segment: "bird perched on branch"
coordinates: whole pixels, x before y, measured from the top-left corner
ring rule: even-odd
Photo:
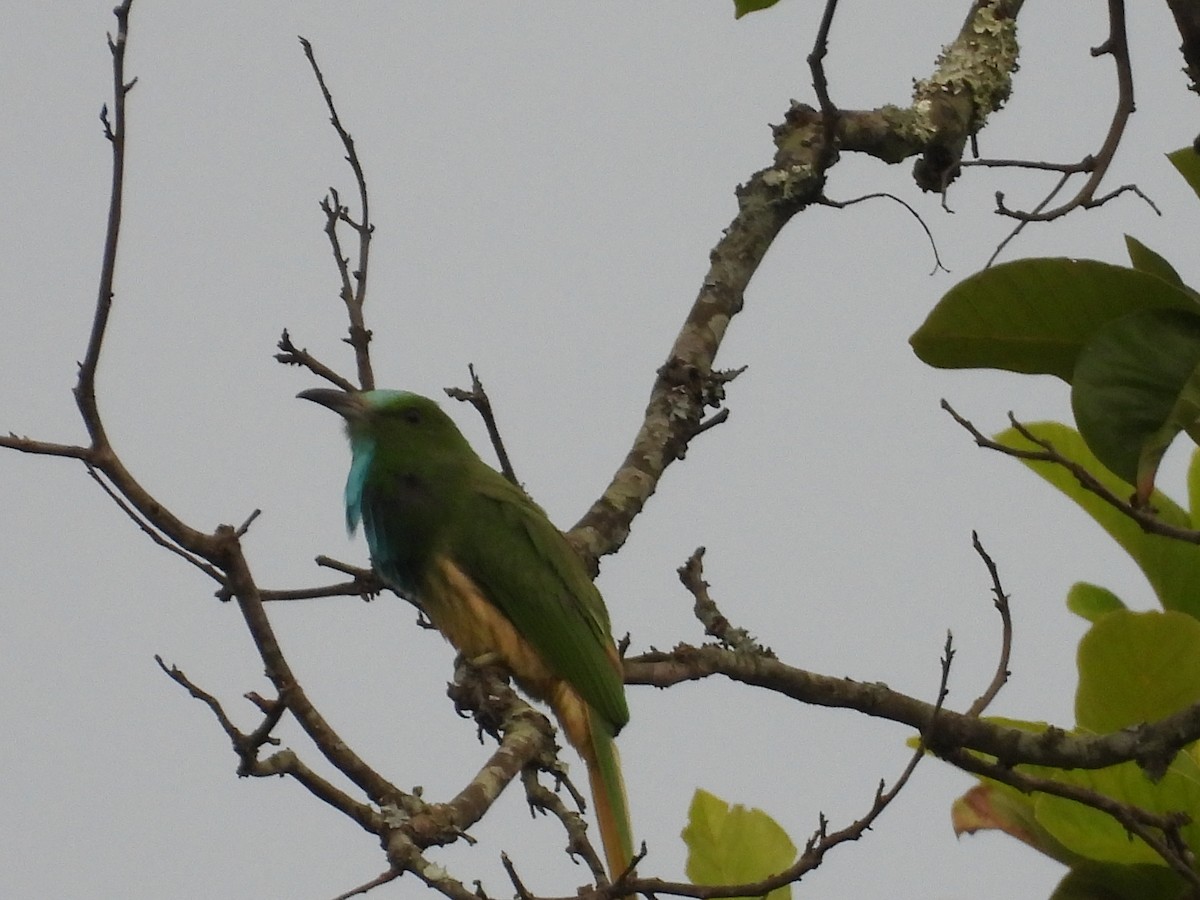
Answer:
[[[482,461],[453,422],[433,400],[412,393],[384,390],[353,393],[316,388],[298,394],[343,416],[353,458],[345,490],[347,526],[352,533],[361,521],[376,570],[392,588],[418,601],[432,623],[467,659],[499,660],[528,694],[549,704],[568,739],[585,761],[610,876],[615,880],[627,870],[632,858],[632,832],[614,738],[628,719],[621,666],[605,605],[575,550],[523,490]]]

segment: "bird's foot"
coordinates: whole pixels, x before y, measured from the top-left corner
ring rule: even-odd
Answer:
[[[488,652],[467,659],[468,664],[473,667],[478,669],[482,669],[495,666],[499,666],[503,664],[503,660],[499,653],[495,652]]]

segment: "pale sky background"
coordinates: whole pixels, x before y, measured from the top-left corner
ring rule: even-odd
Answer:
[[[768,123],[780,121],[790,97],[812,100],[806,62],[821,4],[796,0],[736,23],[725,0],[541,4],[242,2],[138,2],[133,13],[128,190],[116,303],[99,378],[100,402],[116,449],[147,488],[190,523],[205,530],[262,508],[246,546],[263,587],[297,587],[330,581],[311,561],[320,552],[362,563],[363,541],[347,542],[339,503],[349,456],[333,417],[292,397],[317,380],[271,359],[280,330],[349,375],[344,318],[317,202],[330,183],[352,196],[352,180],[295,36],[311,38],[367,170],[376,224],[369,317],[379,384],[438,395],[476,363],[493,398],[518,474],[559,525],[570,526],[604,486],[631,442],[653,378],[705,274],[708,251],[735,212],[733,187],[772,159]],[[946,629],[958,646],[949,704],[962,710],[990,679],[1000,639],[985,570],[969,546],[974,527],[998,563],[1017,618],[1011,680],[991,712],[1072,725],[1075,644],[1085,627],[1062,604],[1073,580],[1096,580],[1143,609],[1154,601],[1136,569],[1091,521],[1017,464],[978,450],[937,406],[943,395],[987,431],[1001,428],[1008,408],[1027,420],[1069,417],[1066,388],[1054,379],[929,370],[906,343],[940,294],[981,266],[1011,225],[991,212],[994,190],[1032,207],[1049,179],[975,169],[954,186],[949,216],[898,167],[850,157],[834,168],[828,194],[838,198],[891,189],[921,210],[952,273],[935,275],[927,237],[901,206],[887,201],[799,214],[773,246],[718,361],[750,369],[728,390],[732,416],[671,469],[620,555],[605,562],[600,581],[618,634],[632,632],[632,652],[703,639],[674,571],[697,545],[707,545],[706,575],[723,610],[795,665],[934,697]],[[235,607],[218,604],[206,579],[149,542],[73,462],[0,453],[0,500],[9,517],[0,568],[5,613],[0,635],[0,896],[16,898],[329,898],[377,875],[386,863],[372,839],[288,780],[237,780],[234,756],[211,714],[156,669],[156,652],[218,696],[243,728],[258,721],[243,692],[270,690]],[[63,442],[84,440],[70,392],[92,316],[108,191],[109,155],[96,115],[110,94],[110,2],[10,3],[0,40],[1,168],[0,429]],[[906,762],[908,729],[714,680],[663,691],[631,687],[632,722],[620,738],[636,832],[651,845],[645,874],[682,877],[681,830],[694,787],[771,812],[801,845],[824,810],[836,828],[865,812],[879,778],[894,779]],[[319,709],[384,774],[438,801],[458,789],[488,754],[443,696],[453,651],[388,596],[370,605],[344,598],[271,608],[286,653]],[[948,808],[973,780],[931,759],[862,842],[836,850],[793,894],[825,899],[1046,897],[1064,870],[1002,835],[954,840]],[[1162,219],[1133,197],[1029,231],[1005,255],[1073,255],[1123,262],[1125,231],[1169,257],[1193,283],[1197,204],[1161,154],[1190,142],[1199,127],[1165,3],[1129,6],[1139,106],[1109,182],[1137,181],[1163,209]],[[1112,62],[1087,53],[1108,34],[1101,3],[1062,0],[1027,6],[1015,99],[981,136],[985,154],[1073,160],[1099,147],[1116,93]],[[967,13],[968,0],[842,3],[828,59],[832,97],[846,108],[905,102]],[[508,850],[532,891],[570,895],[586,873],[566,860],[556,823],[530,819],[516,790],[473,832],[480,845],[429,852],[467,882],[479,877],[494,898],[512,894],[497,859]],[[450,410],[482,451],[484,431],[468,407]],[[411,877],[371,896],[425,897]],[[290,723],[279,733],[312,764],[317,757]],[[1182,494],[1178,447],[1162,485]]]

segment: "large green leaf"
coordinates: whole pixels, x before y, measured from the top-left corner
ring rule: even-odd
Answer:
[[[1186,291],[1195,299],[1200,299],[1195,291],[1188,287],[1183,281],[1171,263],[1162,256],[1135,238],[1129,235],[1125,235],[1127,250],[1130,256],[1133,267],[1138,270],[1160,278],[1169,283]]]
[[[1130,865],[1087,863],[1071,869],[1055,889],[1049,900],[1178,900],[1185,895],[1183,879],[1174,872],[1160,865]]]
[[[1164,868],[1166,862],[1146,844],[1132,839],[1124,828],[1106,813],[1068,799],[1046,793],[1025,794],[1008,785],[980,777],[981,782],[956,801],[952,808],[952,822],[957,835],[984,830],[1000,830],[1072,868],[1084,882],[1084,875],[1112,865],[1123,889],[1099,896],[1123,900],[1141,900],[1136,888],[1140,883],[1159,884],[1161,880],[1142,867]],[[1163,777],[1155,783],[1132,761],[1100,770],[1064,770],[1051,767],[1020,765],[1018,771],[1036,777],[1061,782],[1104,794],[1122,803],[1158,812],[1183,811],[1200,820],[1200,769],[1196,762],[1195,744],[1178,754]],[[987,721],[1038,732],[1047,730],[1046,724],[989,717]],[[1191,849],[1200,849],[1200,826],[1188,825],[1180,833]],[[1177,614],[1172,617],[1200,628],[1191,618]],[[1091,733],[1082,727],[1075,732]]]
[[[1194,821],[1200,814],[1200,770],[1191,751],[1179,753],[1161,780],[1154,781],[1132,761],[1100,770],[1041,770],[1036,774],[1106,795],[1121,803],[1161,814],[1184,812],[1193,818],[1193,823],[1181,827],[1181,836],[1193,853],[1200,849],[1200,831]],[[1042,794],[1033,802],[1037,822],[1069,851],[1097,862],[1130,865],[1146,864],[1164,866],[1163,858],[1145,842],[1132,839],[1125,827],[1106,813],[1056,795]]]
[[[703,789],[696,789],[689,811],[689,821],[681,834],[689,850],[686,868],[687,876],[693,883],[703,885],[737,884],[755,882],[782,871],[795,861],[797,849],[784,830],[766,812],[737,805],[732,806]],[[791,900],[790,884],[766,894],[767,900]]]
[[[1047,462],[1023,461],[1028,467],[1072,499],[1112,536],[1140,567],[1164,609],[1174,609],[1200,619],[1200,546],[1144,532],[1137,524],[1092,493],[1084,490],[1071,473],[1059,466]],[[1115,496],[1128,497],[1132,490],[1131,486],[1106,470],[1089,450],[1077,432],[1065,425],[1046,422],[1027,426],[1029,431],[1039,438],[1050,442],[1060,454],[1090,470]],[[1162,522],[1186,528],[1191,527],[1191,517],[1168,497],[1156,490],[1149,499]],[[1027,450],[1041,449],[1012,429],[996,434],[997,440],[1009,446]]]
[[[1200,621],[1178,612],[1135,612],[1124,610],[1106,615],[1091,627],[1078,644],[1079,681],[1075,705],[1077,727],[1096,733],[1107,733],[1144,722],[1154,721],[1176,712],[1200,700]]]
[[[1075,702],[1077,730],[1087,733],[1108,733],[1141,723],[1156,721],[1200,701],[1200,621],[1178,612],[1135,612],[1123,610],[1102,617],[1085,635],[1078,646],[1079,682]],[[1159,813],[1185,811],[1195,820],[1200,818],[1200,773],[1193,746],[1176,756],[1162,778],[1155,781],[1133,762],[1096,770],[1076,770],[1053,774],[1055,779],[1100,792],[1123,803]],[[1145,843],[1131,840],[1124,827],[1109,816],[1058,796],[1040,795],[1034,805],[1036,822],[1069,851],[1097,862],[1164,865],[1162,858]],[[1187,825],[1181,833],[1193,851],[1200,850],[1200,825]]]
[[[1185,147],[1168,154],[1168,158],[1192,188],[1195,193],[1200,197],[1200,158],[1192,147]]]
[[[1016,372],[1051,374],[1070,382],[1078,353],[1098,329],[1106,323],[1138,310],[1164,308],[1196,311],[1200,309],[1186,291],[1152,274],[1100,262],[1059,258],[1019,260],[986,269],[967,278],[944,295],[909,341],[916,353],[925,363],[942,368],[997,368]]]
[[[1140,501],[1148,498],[1160,460],[1180,430],[1193,431],[1200,416],[1200,315],[1176,310],[1142,310],[1110,322],[1100,329],[1079,355],[1072,380],[1072,405],[1079,430],[1096,456],[1115,474],[1136,485]]]

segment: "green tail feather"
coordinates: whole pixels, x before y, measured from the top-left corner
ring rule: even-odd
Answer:
[[[596,712],[589,709],[592,758],[585,758],[596,815],[611,879],[615,880],[628,869],[633,857],[633,837],[619,755],[613,738],[611,725]]]

